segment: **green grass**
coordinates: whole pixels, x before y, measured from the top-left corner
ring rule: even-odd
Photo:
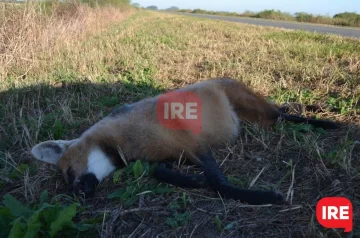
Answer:
[[[138,194],[159,195],[171,193],[174,189],[165,184],[164,185],[160,184],[152,183],[146,180],[152,173],[153,167],[155,165],[149,165],[149,163],[138,160],[135,162],[131,162],[126,168],[116,171],[113,175],[113,183],[115,184],[122,183],[120,184],[126,184],[126,187],[117,189],[112,193],[108,195],[108,199],[116,199],[122,203],[127,207],[132,205],[137,202],[139,197]]]
[[[182,235],[205,236],[231,236],[282,237],[291,235],[308,237],[344,235],[341,230],[322,229],[314,218],[315,205],[320,197],[340,195],[350,198],[354,205],[355,225],[359,214],[359,193],[360,149],[358,143],[360,136],[359,104],[360,78],[359,64],[360,43],[356,40],[297,31],[289,31],[200,19],[196,19],[145,11],[139,11],[128,18],[82,40],[73,42],[70,48],[65,46],[56,54],[38,53],[41,64],[34,63],[30,68],[16,68],[3,75],[0,96],[0,114],[0,195],[27,212],[10,214],[9,202],[1,204],[1,232],[8,233],[13,228],[19,238],[29,229],[46,237],[54,233],[60,237],[68,235],[88,236],[88,232],[95,236],[137,236],[141,235],[174,237]],[[334,132],[322,131],[304,125],[278,124],[273,130],[262,130],[253,125],[245,125],[236,144],[215,152],[218,161],[229,180],[238,186],[275,189],[285,194],[294,209],[280,206],[262,207],[249,207],[238,202],[223,199],[206,189],[182,189],[159,183],[151,178],[151,164],[134,162],[116,172],[100,185],[95,198],[87,200],[66,196],[67,186],[60,173],[47,165],[35,161],[28,151],[38,142],[50,139],[73,139],[116,107],[158,94],[166,90],[215,77],[232,77],[243,81],[260,94],[279,104],[286,102],[321,105],[322,109],[315,115],[342,123],[344,127]],[[193,167],[175,164],[184,172],[193,171]],[[306,111],[302,107],[299,113],[309,116],[315,116],[314,112]],[[62,224],[60,212],[71,210]],[[48,191],[47,207],[43,208],[45,195],[41,195],[44,190]],[[359,235],[360,231],[356,225],[353,236]]]

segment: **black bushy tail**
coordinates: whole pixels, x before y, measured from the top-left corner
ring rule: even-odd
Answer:
[[[325,129],[336,129],[340,127],[339,124],[327,120],[323,120],[311,119],[299,116],[292,115],[284,113],[280,113],[280,118],[286,120],[284,121],[289,121],[295,123],[304,123],[312,125],[315,127],[319,127]]]

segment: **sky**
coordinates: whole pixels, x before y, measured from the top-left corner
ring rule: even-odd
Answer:
[[[272,9],[279,10],[291,13],[300,12],[306,12],[314,14],[330,15],[331,16],[337,13],[348,11],[360,13],[360,0],[133,0],[132,2],[139,3],[141,6],[146,7],[151,5],[155,5],[160,9],[168,8],[172,6],[176,6],[182,9],[192,9],[199,8],[207,10],[226,11],[238,12],[240,13],[246,10],[255,11],[261,11],[265,9]]]

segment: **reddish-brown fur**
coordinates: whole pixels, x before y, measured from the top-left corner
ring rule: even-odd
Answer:
[[[84,133],[75,144],[71,145],[59,161],[59,167],[65,173],[70,166],[78,177],[85,171],[89,152],[94,147],[106,147],[112,154],[113,160],[121,160],[117,150],[122,151],[127,161],[138,159],[157,161],[168,159],[177,159],[182,153],[195,163],[200,163],[194,154],[203,152],[209,147],[220,147],[234,140],[237,135],[240,121],[254,122],[264,127],[272,125],[277,119],[278,113],[275,106],[267,102],[246,87],[243,83],[230,79],[218,79],[205,81],[177,90],[181,91],[194,92],[201,99],[203,110],[203,129],[199,135],[194,135],[190,131],[170,130],[165,128],[158,122],[156,114],[156,104],[158,97],[146,99],[135,103],[129,111],[118,115],[104,118]]]
[[[267,102],[263,98],[252,91],[242,82],[235,81],[231,79],[225,79],[217,81],[221,86],[225,92],[228,99],[233,106],[236,113],[240,120],[258,124],[262,127],[268,127],[273,125],[277,121],[279,114],[277,110],[279,108],[275,105]]]

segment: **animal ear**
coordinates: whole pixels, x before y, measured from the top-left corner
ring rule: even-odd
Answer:
[[[47,141],[38,144],[32,148],[31,152],[34,157],[38,160],[51,164],[57,165],[58,161],[67,150],[71,144],[75,143],[78,139],[74,139],[76,140],[65,141],[67,140]]]

